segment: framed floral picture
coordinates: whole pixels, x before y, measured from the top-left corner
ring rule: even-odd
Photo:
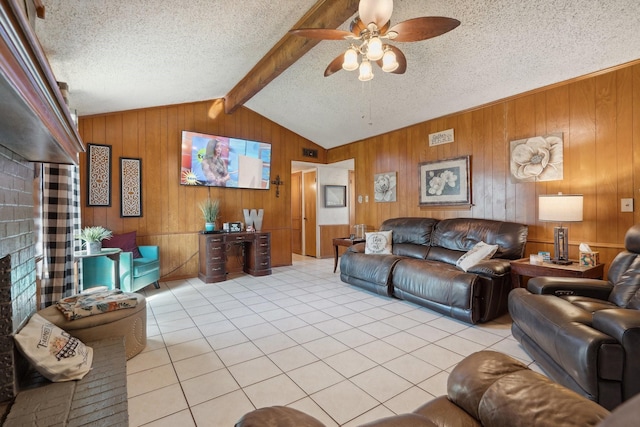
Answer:
[[[385,173],[374,174],[374,196],[375,202],[396,202],[396,190],[397,172],[387,172]]]
[[[510,141],[510,168],[511,174],[515,182],[535,182],[561,180],[563,179],[563,133],[554,133],[548,135]]]
[[[419,206],[471,205],[470,164],[470,156],[428,162],[419,163]]]

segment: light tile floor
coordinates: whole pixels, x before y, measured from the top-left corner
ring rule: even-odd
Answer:
[[[414,304],[373,294],[340,281],[338,273],[332,273],[333,259],[322,260],[294,255],[293,266],[274,268],[272,275],[263,277],[235,275],[224,283],[206,284],[196,278],[162,283],[160,289],[147,288],[148,316],[148,344],[145,350],[127,363],[130,426],[232,426],[245,413],[256,408],[273,405],[286,405],[305,411],[330,426],[355,426],[378,418],[411,411],[432,398],[445,394],[448,373],[464,357],[479,350],[490,349],[511,355],[540,371],[511,335],[509,315],[488,323],[474,326],[444,316]]]

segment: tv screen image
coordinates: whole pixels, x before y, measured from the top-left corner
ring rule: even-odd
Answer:
[[[226,187],[235,188],[270,189],[271,144],[257,141],[186,131],[182,131],[181,185]]]

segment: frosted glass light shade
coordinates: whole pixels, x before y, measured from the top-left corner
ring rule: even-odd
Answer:
[[[359,64],[358,63],[358,52],[352,48],[348,48],[344,55],[344,60],[342,66],[343,70],[352,71],[358,68]]]
[[[361,0],[359,4],[358,13],[360,18],[365,25],[367,25],[372,22],[376,23],[380,27],[387,23],[392,15],[393,7],[393,0]]]
[[[538,217],[539,221],[557,222],[561,223],[566,222],[578,222],[583,220],[583,195],[575,194],[568,195],[560,194],[555,195],[539,195],[539,204]]]
[[[382,58],[384,54],[382,43],[379,37],[372,37],[367,44],[367,58],[372,61],[376,61]]]
[[[368,81],[372,79],[373,75],[371,63],[367,60],[363,60],[361,64],[360,63],[359,76],[359,80],[365,82],[363,81]]]
[[[381,67],[384,72],[392,72],[396,70],[399,66],[395,53],[391,50],[386,50],[382,59],[383,66]]]

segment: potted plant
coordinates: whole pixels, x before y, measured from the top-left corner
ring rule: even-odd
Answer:
[[[205,224],[205,231],[211,231],[215,230],[215,223],[219,214],[220,204],[218,199],[207,198],[207,199],[201,202],[199,206],[202,213]]]
[[[100,253],[102,248],[102,240],[109,239],[112,237],[112,231],[109,230],[101,226],[93,226],[91,227],[85,227],[77,237],[87,243],[86,244],[87,252],[90,254]]]

